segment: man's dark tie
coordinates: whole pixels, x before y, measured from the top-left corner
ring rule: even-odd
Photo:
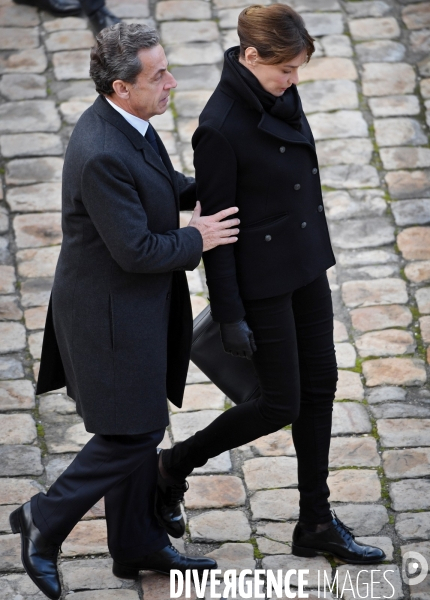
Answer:
[[[158,145],[154,131],[154,129],[150,123],[149,123],[145,137],[157,154],[161,157]]]

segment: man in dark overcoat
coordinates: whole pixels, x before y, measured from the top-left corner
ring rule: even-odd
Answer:
[[[167,399],[181,407],[189,360],[192,331],[192,315],[185,271],[197,268],[203,251],[236,241],[238,218],[227,218],[237,212],[235,206],[210,217],[201,217],[198,203],[188,227],[179,228],[179,209],[192,209],[196,203],[194,180],[175,171],[161,141],[148,119],[167,110],[170,90],[177,84],[167,69],[167,61],[156,32],[145,26],[121,24],[102,30],[92,51],[90,72],[100,96],[81,117],[71,137],[66,155],[63,176],[63,241],[48,311],[37,394],[66,386],[69,397],[73,398],[87,430],[95,434],[46,494],[40,493],[10,515],[12,532],[21,532],[23,565],[31,578],[49,598],[58,599],[62,593],[56,565],[59,547],[81,517],[104,495],[109,549],[114,560],[113,571],[119,577],[136,578],[141,568],[160,571],[215,568],[215,560],[190,558],[178,553],[169,543],[168,535],[154,514],[157,473],[157,445],[161,442],[168,419]]]

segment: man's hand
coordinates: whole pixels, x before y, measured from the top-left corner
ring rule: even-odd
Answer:
[[[252,331],[249,327],[246,321],[243,318],[241,321],[234,323],[220,323],[220,332],[223,345],[225,352],[237,357],[242,357],[250,359],[252,355],[257,349]]]
[[[240,222],[237,218],[224,221],[222,220],[238,212],[238,207],[231,207],[221,211],[213,215],[204,217],[201,216],[201,206],[198,200],[192,216],[188,225],[197,228],[201,233],[203,240],[203,252],[212,249],[219,245],[231,244],[238,240],[237,236],[240,230],[236,227]]]

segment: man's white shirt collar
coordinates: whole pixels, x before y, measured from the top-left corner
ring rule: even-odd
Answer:
[[[112,102],[109,98],[105,96],[106,99],[111,106],[125,118],[127,122],[140,132],[145,137],[149,124],[149,122],[129,113],[123,109]]]

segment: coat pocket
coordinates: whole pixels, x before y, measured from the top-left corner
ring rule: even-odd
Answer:
[[[291,242],[290,219],[288,213],[283,215],[261,221],[250,226],[242,227],[238,237],[238,241],[235,245],[236,256],[239,262],[239,271],[246,272],[248,277],[251,276],[254,268],[260,265],[263,269],[270,268],[266,261],[272,262],[271,266],[280,265],[288,261],[288,257],[294,252]]]
[[[282,222],[289,217],[289,213],[283,213],[276,215],[272,216],[241,226],[241,231],[250,232],[271,226],[276,226],[277,224]]]

